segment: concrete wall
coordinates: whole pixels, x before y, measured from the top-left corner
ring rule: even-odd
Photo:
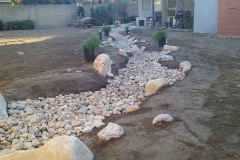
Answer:
[[[194,15],[194,32],[203,33],[217,33],[218,14],[218,0],[195,0]]]
[[[219,4],[218,21],[218,30],[217,32],[219,36],[227,36],[240,37],[240,0],[231,0],[231,2],[227,0],[219,0]]]
[[[20,20],[30,19],[34,21],[36,25],[36,28],[46,28],[59,27],[63,27],[67,25],[69,22],[70,24],[72,19],[76,14],[76,5],[73,4],[69,5],[18,5],[4,4],[0,4],[0,17],[3,21],[7,21]],[[129,16],[137,16],[137,4],[133,3],[128,5],[128,12]],[[91,16],[90,9],[91,5],[84,5],[85,13],[85,17],[89,17]],[[95,4],[92,6],[96,7],[101,5],[100,4]]]

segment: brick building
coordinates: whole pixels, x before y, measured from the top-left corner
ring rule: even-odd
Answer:
[[[218,11],[218,23],[217,34],[220,36],[227,36],[240,37],[240,0],[219,0]]]

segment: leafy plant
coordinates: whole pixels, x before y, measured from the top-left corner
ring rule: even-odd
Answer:
[[[193,18],[188,18],[186,19],[185,19],[183,23],[185,28],[189,29],[193,29],[193,25],[194,21]]]
[[[111,30],[111,26],[105,26],[101,29],[105,32],[110,32]]]
[[[102,36],[103,32],[101,29],[98,31],[98,35],[101,36]]]
[[[90,9],[91,15],[91,24],[96,25],[100,25],[104,23],[110,24],[114,23],[112,21],[112,8],[109,7],[109,5],[106,6],[104,5],[97,7],[94,9],[94,8],[92,5]]]
[[[129,27],[127,25],[125,28],[126,33],[129,34]]]
[[[94,54],[95,51],[100,48],[100,41],[99,37],[95,36],[93,36],[89,38],[81,43],[80,45],[84,50],[88,50],[88,51],[90,55]]]
[[[22,30],[27,29],[34,29],[35,26],[35,22],[29,19],[27,20],[19,20],[8,22],[8,25],[13,27],[14,30],[19,29],[24,29]]]
[[[5,30],[5,32],[8,28],[8,24],[5,22],[3,22],[3,30]]]
[[[99,39],[102,40],[102,37],[103,31],[100,29],[98,32]]]
[[[168,34],[164,31],[162,30],[160,31],[156,31],[154,34],[154,39],[157,41],[162,39],[166,39],[167,35]]]

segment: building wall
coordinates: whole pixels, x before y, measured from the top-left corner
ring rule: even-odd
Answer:
[[[76,5],[73,4],[69,5],[17,5],[5,4],[1,3],[0,6],[0,19],[4,21],[22,20],[29,19],[33,20],[35,22],[36,28],[45,28],[62,27],[66,26],[69,22],[70,24],[72,19],[76,14]],[[137,16],[137,4],[133,3],[128,5],[128,15],[131,16]],[[90,9],[91,5],[84,5],[85,13],[85,17],[91,17]],[[102,4],[94,4],[94,7],[100,6]]]
[[[218,28],[217,32],[219,36],[233,36],[240,37],[240,0],[230,0],[232,1],[226,0],[219,0],[219,4],[218,21]]]
[[[203,33],[217,33],[218,15],[218,0],[195,0],[194,13],[194,32]],[[228,0],[225,0],[228,1],[229,4],[229,0]],[[234,1],[232,0],[230,0],[230,1]]]
[[[138,16],[141,17],[151,17],[152,15],[152,0],[138,0]],[[157,11],[161,11],[162,13],[162,0],[155,0],[154,10]],[[143,8],[144,2],[150,4],[150,6],[151,6],[149,10],[146,11],[146,9],[144,12]]]

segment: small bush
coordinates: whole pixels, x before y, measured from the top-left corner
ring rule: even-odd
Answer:
[[[84,49],[88,50],[90,54],[93,54],[96,50],[100,48],[100,46],[99,46],[101,42],[100,41],[99,37],[97,36],[93,36],[89,38],[81,43],[80,46]]]
[[[8,22],[8,26],[12,26],[13,30],[21,30],[30,29],[34,29],[35,27],[35,22],[31,20],[27,19],[29,20],[19,20]]]
[[[105,32],[107,32],[111,31],[111,26],[105,26],[101,29]]]
[[[163,31],[156,31],[154,34],[154,39],[157,41],[161,39],[166,39],[167,35],[167,33],[166,32],[162,30]]]

